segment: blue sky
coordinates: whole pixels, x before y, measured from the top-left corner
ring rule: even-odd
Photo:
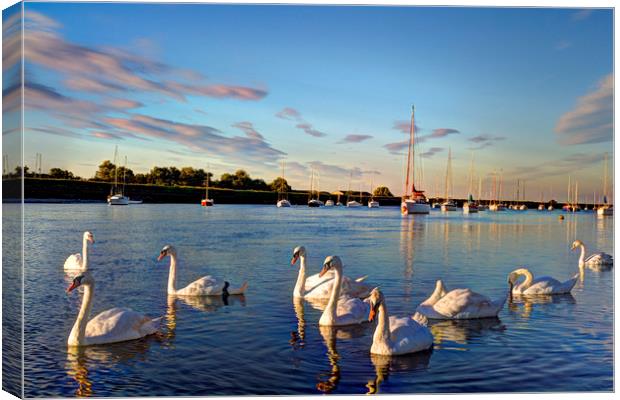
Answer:
[[[351,7],[26,3],[26,53],[26,161],[43,152],[45,168],[56,166],[72,169],[82,176],[92,176],[100,160],[111,158],[116,144],[135,171],[143,172],[156,165],[205,167],[208,162],[216,174],[243,167],[252,175],[270,180],[279,174],[279,160],[287,160],[287,177],[296,188],[309,187],[310,164],[318,168],[322,190],[347,187],[352,169],[354,187],[385,184],[396,193],[402,193],[403,146],[412,103],[415,103],[423,179],[420,185],[432,194],[442,192],[448,147],[452,149],[455,196],[465,196],[470,159],[474,153],[476,174],[485,178],[485,191],[490,189],[489,173],[502,169],[507,193],[512,193],[513,180],[525,179],[528,197],[536,199],[553,188],[555,198],[564,199],[568,175],[579,181],[580,192],[589,196],[602,189],[603,153],[611,152],[613,92],[612,33],[612,10],[379,7]]]

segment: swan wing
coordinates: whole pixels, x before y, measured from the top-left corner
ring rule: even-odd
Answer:
[[[521,293],[524,294],[535,294],[533,295],[542,294],[555,294],[566,293],[565,285],[554,278],[546,276],[542,276],[537,278],[533,280],[531,285]]]
[[[324,276],[320,277],[318,273],[307,277],[305,282],[306,288],[310,288],[311,289],[318,285],[330,280],[334,279],[334,272],[330,270]]]
[[[151,318],[127,308],[113,308],[102,312],[89,321],[86,327],[86,331],[85,340],[87,344],[101,344],[118,342],[137,339],[156,332],[158,328],[157,320]]]
[[[600,252],[601,253],[596,253],[591,255],[585,260],[585,264],[603,265],[604,264],[613,264],[613,257],[610,255],[606,253]]]
[[[82,269],[82,259],[81,254],[77,253],[69,256],[66,260],[64,264],[64,268],[65,270],[70,269],[68,270]]]
[[[372,289],[369,285],[357,280],[354,280],[350,278],[345,276],[343,279],[342,288],[342,293],[351,297],[365,298],[365,297],[369,296]]]
[[[223,291],[225,285],[225,281],[208,275],[201,278],[191,283],[184,288],[179,290],[175,293],[178,295],[199,296],[222,295]]]
[[[390,324],[390,340],[392,344],[391,353],[394,355],[412,353],[429,349],[433,344],[433,337],[431,332],[427,327],[420,324],[411,318],[390,316],[389,318]]]
[[[368,317],[370,310],[370,304],[357,298],[349,297],[342,297],[338,300],[336,314],[336,319],[337,325],[348,325],[357,324],[368,321]]]
[[[469,289],[454,289],[441,298],[434,304],[433,309],[445,319],[462,319],[486,317],[490,316],[489,313],[493,314],[497,308],[489,298],[481,294],[474,292]],[[432,315],[427,317],[433,319]]]

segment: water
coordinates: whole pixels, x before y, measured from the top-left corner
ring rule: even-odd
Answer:
[[[368,354],[375,323],[335,330],[317,327],[320,312],[307,303],[293,304],[292,293],[298,268],[289,266],[292,248],[304,244],[308,251],[310,273],[317,272],[325,255],[341,255],[348,276],[369,275],[368,281],[381,286],[392,314],[406,316],[433,291],[435,280],[441,277],[448,288],[467,287],[494,298],[506,294],[508,273],[519,266],[528,266],[535,275],[550,275],[564,281],[576,273],[578,255],[568,249],[576,237],[593,249],[613,253],[613,220],[585,213],[558,218],[559,212],[483,213],[467,216],[457,213],[401,217],[397,208],[365,209],[311,209],[304,207],[278,210],[275,206],[221,205],[206,209],[195,205],[142,205],[132,206],[27,204],[25,212],[26,262],[25,396],[108,396],[345,393],[422,393],[490,391],[609,391],[613,389],[613,272],[587,272],[585,280],[568,295],[506,305],[498,319],[431,324],[436,343],[432,352],[389,359]],[[97,282],[92,315],[113,306],[125,306],[152,316],[165,316],[161,334],[138,341],[88,348],[68,353],[66,341],[80,305],[80,293],[65,294],[69,281],[61,268],[68,254],[81,251],[82,231],[93,231],[97,243],[91,247],[91,270]],[[227,305],[220,299],[169,300],[166,293],[169,260],[155,261],[160,249],[167,243],[176,245],[179,257],[178,287],[209,273],[223,278],[235,285],[247,280],[251,286],[244,298],[231,299]]]

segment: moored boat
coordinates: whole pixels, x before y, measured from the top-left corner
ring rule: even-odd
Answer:
[[[405,188],[401,204],[401,212],[403,215],[414,214],[430,214],[430,206],[425,196],[423,191],[416,189],[415,184],[415,106],[412,106],[409,147],[408,150],[407,167]]]

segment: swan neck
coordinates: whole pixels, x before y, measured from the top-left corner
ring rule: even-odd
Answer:
[[[300,256],[300,266],[296,284],[294,290],[294,297],[303,297],[305,293],[306,268],[306,260],[305,256]]]
[[[85,333],[87,324],[91,309],[94,292],[94,284],[83,285],[84,290],[82,303],[76,320],[69,336],[69,345],[80,345],[84,344]]]
[[[389,344],[390,340],[390,336],[389,315],[384,301],[382,301],[378,308],[377,320],[378,320],[377,326],[373,338],[373,342],[383,342]]]
[[[82,270],[84,270],[84,271],[88,269],[88,241],[85,237],[83,240],[82,257],[83,257],[82,262]]]
[[[326,313],[331,323],[336,320],[337,312],[337,303],[340,296],[342,277],[341,272],[342,272],[340,267],[334,267],[334,282],[332,288],[332,292],[325,310],[324,313]]]
[[[167,294],[171,295],[176,294],[176,288],[175,290],[176,282],[176,254],[170,254],[170,265]]]
[[[579,260],[579,265],[584,265],[585,263],[585,254],[586,252],[585,245],[581,244],[580,246],[581,250],[581,252]]]
[[[520,273],[525,276],[525,278],[524,282],[520,285],[519,284],[521,291],[528,289],[531,285],[533,280],[533,276],[529,270],[523,269]]]

